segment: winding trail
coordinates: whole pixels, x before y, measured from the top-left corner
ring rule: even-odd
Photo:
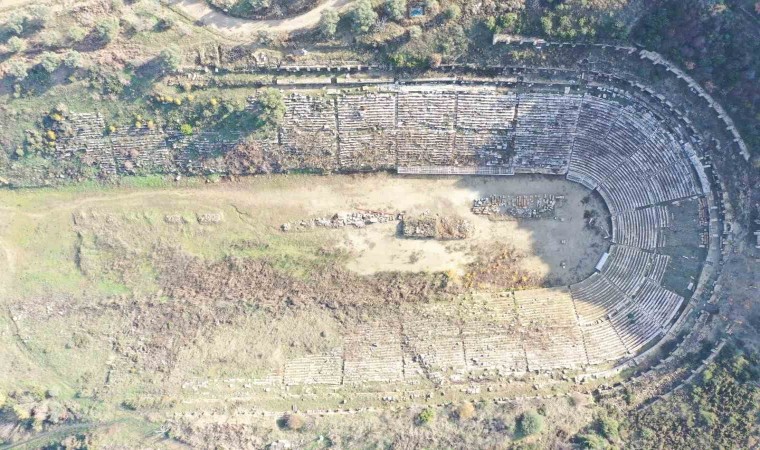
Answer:
[[[273,32],[289,32],[316,26],[320,19],[322,11],[329,8],[343,9],[355,0],[327,0],[309,11],[297,16],[283,19],[257,20],[251,20],[230,16],[209,6],[204,0],[171,0],[169,4],[176,10],[187,17],[216,31],[231,37],[255,37],[255,33],[263,30]]]

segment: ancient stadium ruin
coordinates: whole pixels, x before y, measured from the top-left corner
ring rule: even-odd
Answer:
[[[538,174],[577,183],[602,197],[610,216],[611,241],[591,276],[573,284],[542,289],[479,293],[466,300],[392,308],[382,320],[365,323],[345,332],[342,346],[328,353],[305,356],[287,361],[279,370],[251,383],[270,386],[365,386],[390,382],[414,385],[424,378],[438,383],[495,379],[532,373],[570,373],[582,378],[608,376],[635,365],[640,356],[654,352],[662,341],[676,337],[695,303],[691,298],[708,297],[719,267],[723,216],[719,181],[709,168],[712,145],[670,101],[641,84],[603,74],[576,73],[542,83],[507,77],[461,81],[445,78],[396,82],[361,82],[343,87],[331,84],[283,87],[286,106],[284,121],[274,138],[256,141],[262,166],[269,172],[301,171],[327,173],[389,171],[412,176],[524,176]],[[203,134],[189,137],[158,130],[130,129],[104,136],[98,132],[104,125],[97,115],[73,115],[79,132],[57,143],[58,154],[84,152],[103,174],[130,173],[134,167],[191,174],[194,170],[228,171],[219,149],[233,148],[238,140]],[[209,380],[201,380],[186,387],[203,392]],[[689,252],[680,251],[688,242]]]

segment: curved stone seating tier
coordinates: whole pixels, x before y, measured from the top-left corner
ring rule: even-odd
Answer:
[[[527,362],[522,340],[514,298],[510,295],[503,295],[492,297],[484,295],[477,295],[473,306],[462,311],[461,320],[462,328],[461,332],[466,356],[467,370],[490,369],[523,372],[527,370]]]
[[[651,270],[651,266],[654,261],[654,255],[636,248],[620,245],[611,245],[609,252],[609,256],[601,271],[611,282],[627,295],[633,295],[640,289]]]
[[[592,189],[605,180],[610,174],[615,172],[626,160],[624,157],[616,153],[609,147],[600,142],[594,137],[587,137],[584,135],[578,135],[575,140],[573,152],[571,156],[568,172],[568,177],[575,176],[580,177],[587,180]]]
[[[523,330],[523,337],[529,370],[546,370],[564,367],[573,368],[588,364],[582,336],[575,313],[573,302],[568,289],[538,289],[514,292],[515,304],[517,309],[518,321]]]
[[[647,283],[633,301],[620,310],[614,313],[611,322],[626,347],[630,352],[635,353],[662,333],[664,328],[677,313],[683,300],[683,298],[651,282]]]
[[[580,105],[583,97],[579,95],[537,94],[519,94],[518,101],[516,126],[514,167],[516,172],[539,173],[562,173],[566,172],[580,110]]]
[[[579,322],[583,325],[596,322],[605,317],[612,311],[620,307],[620,305],[631,299],[623,292],[603,274],[596,272],[586,279],[569,287],[574,302]]]
[[[624,163],[614,172],[607,177],[597,188],[599,192],[606,201],[610,213],[614,215],[627,210],[631,210],[650,205],[655,203],[650,195],[651,189],[649,180],[636,177],[634,168],[632,167],[633,163],[629,160]]]
[[[601,364],[612,361],[616,361],[623,358],[629,354],[628,350],[610,321],[606,319],[595,323],[585,325],[581,328],[588,358],[589,364]]]
[[[590,138],[603,139],[608,133],[617,120],[624,108],[617,103],[597,97],[593,95],[585,95],[582,102],[576,131],[577,135],[584,135]]]
[[[668,227],[669,223],[669,214],[666,206],[653,206],[631,211],[625,211],[611,217],[612,221],[612,241],[618,244],[640,248],[646,250],[653,250],[661,244],[660,229]]]
[[[145,128],[138,129],[132,127],[119,129],[109,135],[112,144],[114,157],[119,171],[123,173],[132,171],[137,168],[154,171],[169,170],[173,164],[173,155],[167,145],[167,141],[162,132]]]

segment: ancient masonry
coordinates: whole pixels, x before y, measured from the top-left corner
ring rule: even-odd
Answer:
[[[706,264],[715,265],[720,232],[711,182],[701,161],[708,146],[686,120],[666,114],[642,93],[596,82],[585,87],[573,86],[563,90],[524,86],[519,91],[492,84],[469,86],[443,84],[379,86],[374,93],[311,96],[294,91],[286,96],[286,116],[275,140],[262,143],[275,168],[350,171],[394,169],[403,174],[472,174],[505,175],[532,173],[562,176],[602,195],[612,217],[612,245],[589,278],[567,287],[482,296],[473,306],[430,304],[402,310],[381,323],[367,323],[352,332],[333,353],[314,355],[287,362],[280,374],[267,379],[276,384],[345,384],[415,380],[422,376],[452,381],[468,373],[488,371],[517,373],[570,368],[588,371],[630,361],[665,335],[682,314],[688,300],[663,286],[663,276],[681,263],[663,253],[665,231],[671,226],[673,202],[680,202],[682,208],[698,208],[704,232],[702,244],[709,248]],[[169,173],[195,163],[210,147],[208,137],[163,138],[152,132],[128,131],[106,139],[96,132],[103,122],[95,116],[80,116],[76,123],[82,131],[74,140],[59,143],[60,152],[86,152],[104,172],[122,172],[127,165],[162,167]],[[387,219],[361,215],[318,219],[287,227],[341,226]],[[520,208],[552,211],[554,199],[519,199]],[[700,291],[706,279],[703,271],[694,291]],[[186,152],[190,145],[201,145],[202,152]]]

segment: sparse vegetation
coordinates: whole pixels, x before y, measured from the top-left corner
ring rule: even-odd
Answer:
[[[425,408],[416,416],[416,421],[418,425],[425,425],[429,424],[434,421],[435,417],[435,410],[431,408]]]
[[[529,411],[520,416],[517,423],[517,429],[519,434],[523,436],[530,436],[541,432],[544,427],[544,417],[534,411]]]
[[[95,30],[98,36],[102,41],[107,43],[112,41],[118,36],[120,29],[119,19],[113,17],[102,18],[96,25]]]
[[[279,90],[273,89],[265,89],[260,92],[258,101],[262,111],[259,117],[262,122],[269,126],[276,126],[281,122],[284,117],[285,111],[285,106],[282,94]]]

